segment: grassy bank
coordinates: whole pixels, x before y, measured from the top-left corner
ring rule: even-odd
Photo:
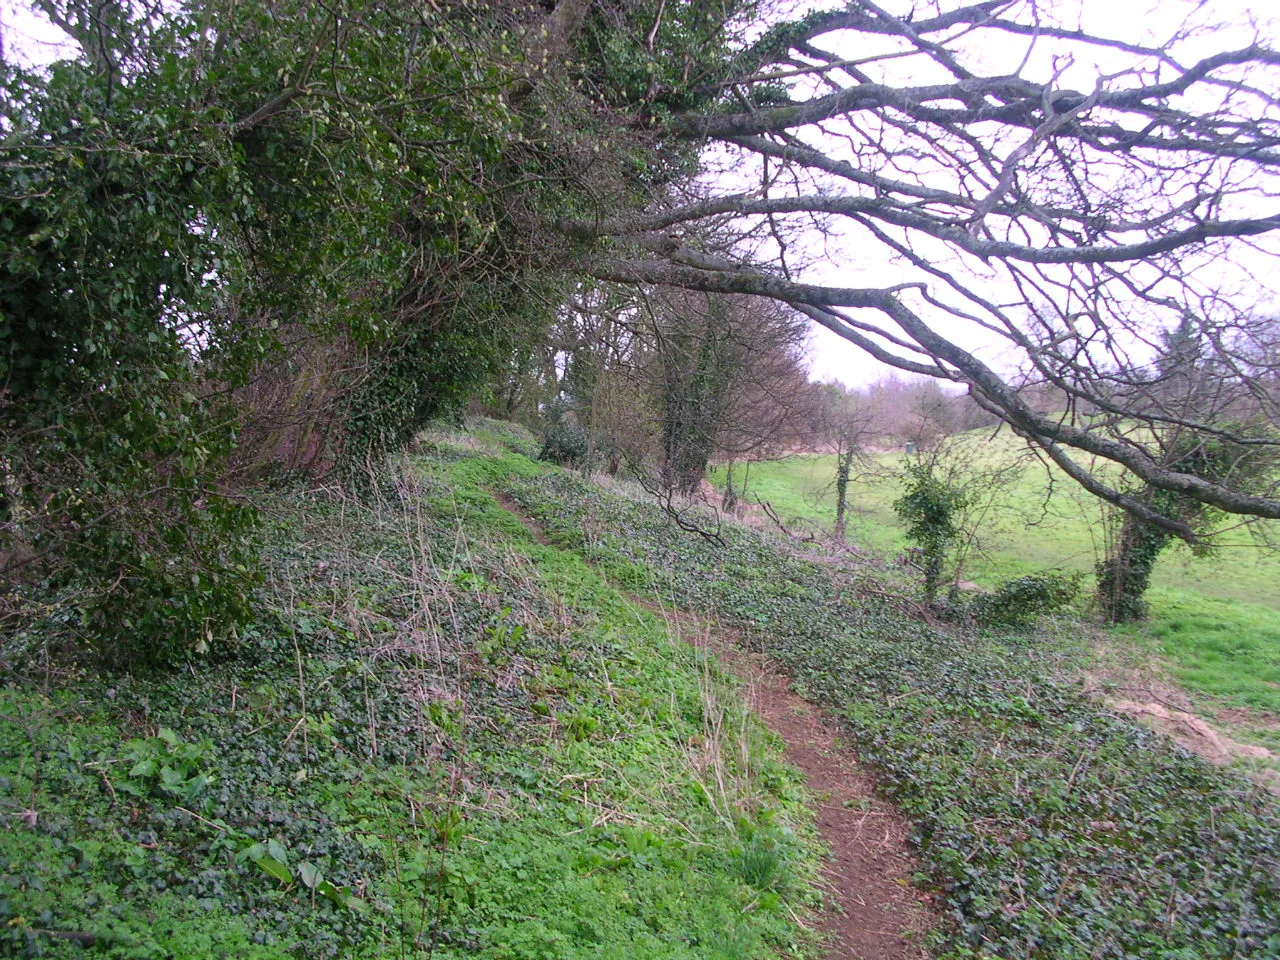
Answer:
[[[724,676],[570,552],[539,544],[488,492],[514,474],[536,478],[543,468],[498,444],[522,439],[509,432],[439,438],[360,494],[291,492],[271,503],[270,578],[234,658],[157,675],[102,677],[41,654],[75,632],[54,609],[5,650],[0,718],[0,954],[35,957],[312,958],[753,958],[804,953],[811,938],[798,921],[812,902],[817,855],[797,779],[779,760],[779,746],[747,715]]]
[[[1164,665],[1171,678],[1204,701],[1205,708],[1239,708],[1280,714],[1280,558],[1250,543],[1224,548],[1213,557],[1195,558],[1183,547],[1170,548],[1158,561],[1150,594],[1150,619],[1145,623],[1112,631],[1113,637],[1132,642],[1138,651]],[[1054,568],[1080,571],[1088,578],[1103,551],[1105,534],[1100,503],[1060,476],[1050,488],[1043,465],[1028,464],[999,489],[995,507],[983,517],[978,541],[962,575],[986,587],[1028,573]],[[835,517],[834,456],[803,455],[776,462],[750,465],[748,497],[770,502],[785,520],[800,519],[830,530]],[[851,484],[848,539],[888,557],[905,549],[902,526],[891,509],[900,487],[896,474],[904,457],[901,453],[875,454],[875,471]],[[980,465],[989,467],[1014,462],[1018,451],[1012,442],[999,440],[987,445],[976,435],[965,435]],[[745,473],[739,465],[734,478],[740,484]],[[716,483],[724,484],[722,469],[713,475]],[[1263,740],[1272,736],[1264,727],[1258,729]]]
[[[860,756],[880,766],[890,797],[915,820],[926,882],[941,889],[952,924],[938,949],[949,958],[1201,958],[1271,957],[1280,952],[1280,824],[1272,800],[1242,779],[1221,773],[1146,729],[1105,713],[1066,679],[1080,650],[1042,635],[953,636],[914,620],[878,590],[827,559],[795,554],[765,534],[726,526],[724,546],[675,530],[652,505],[609,495],[573,477],[545,476],[518,483],[515,495],[564,546],[579,550],[612,579],[739,624],[750,638],[788,667],[800,689],[843,719]]]
[[[0,707],[0,944],[17,956],[211,957],[741,958],[805,955],[814,945],[801,922],[812,903],[818,853],[796,775],[779,761],[778,744],[746,714],[726,678],[620,590],[732,622],[791,671],[798,689],[840,718],[857,753],[880,769],[886,794],[914,821],[923,884],[937,890],[947,915],[935,945],[939,958],[1264,958],[1280,954],[1280,826],[1273,800],[1143,728],[1104,713],[1068,680],[1082,655],[1069,626],[1052,633],[956,636],[921,623],[879,583],[751,529],[724,527],[724,547],[674,528],[659,510],[527,460],[527,437],[492,426],[470,434],[440,433],[361,494],[289,492],[272,505],[271,577],[236,657],[160,675],[102,677],[45,654],[75,631],[55,608],[9,644]],[[493,494],[513,497],[549,536],[543,544]]]

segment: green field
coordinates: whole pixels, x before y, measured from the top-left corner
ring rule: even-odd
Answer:
[[[1196,558],[1184,546],[1171,547],[1159,558],[1149,595],[1151,614],[1147,623],[1111,631],[1132,641],[1139,653],[1161,660],[1171,676],[1191,693],[1213,699],[1204,706],[1243,707],[1280,714],[1280,556],[1255,544],[1247,533],[1239,532],[1215,556]],[[999,439],[985,444],[985,435],[967,435],[959,445],[980,469],[1015,464],[1014,474],[1000,483],[978,483],[979,492],[991,500],[978,525],[979,534],[959,576],[988,588],[1007,578],[1052,568],[1080,571],[1088,577],[1104,549],[1107,528],[1101,503],[1073,483],[1032,460],[1019,464],[1017,441]],[[811,454],[735,468],[735,484],[747,479],[747,500],[769,502],[784,521],[815,524],[830,531],[835,511],[835,456]],[[891,505],[900,493],[899,473],[905,453],[879,453],[850,485],[847,540],[884,556],[898,555],[906,544]],[[712,482],[723,487],[724,469],[713,471]],[[1273,537],[1280,533],[1280,524],[1271,524]]]

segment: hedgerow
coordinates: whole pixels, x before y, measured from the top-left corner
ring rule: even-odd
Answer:
[[[641,207],[653,188],[693,173],[699,148],[692,143],[655,144],[625,117],[709,102],[716,89],[654,96],[659,78],[724,62],[737,6],[681,5],[656,18],[593,11],[565,54],[534,68],[546,11],[529,3],[431,4],[361,0],[341,10],[298,0],[212,0],[55,16],[82,53],[32,70],[0,57],[0,386],[0,582],[22,594],[22,610],[0,607],[0,631],[9,632],[31,606],[61,605],[86,625],[77,645],[114,665],[171,664],[229,645],[251,614],[242,599],[257,582],[256,484],[263,479],[360,473],[384,454],[405,448],[432,418],[455,414],[505,375],[512,355],[542,349],[548,328],[571,286],[578,245],[552,223]]]

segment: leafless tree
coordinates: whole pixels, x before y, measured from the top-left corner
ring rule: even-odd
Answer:
[[[1269,314],[1280,218],[1275,202],[1280,155],[1280,58],[1264,37],[1208,23],[1210,4],[1188,4],[1160,12],[1175,19],[1157,41],[1146,42],[1073,20],[1081,5],[1041,0],[989,0],[968,4],[849,0],[843,7],[776,24],[740,53],[716,109],[679,115],[664,128],[667,139],[705,144],[742,175],[665,191],[645,214],[560,221],[560,231],[580,242],[594,276],[618,282],[760,296],[783,301],[896,369],[963,384],[980,407],[996,415],[1089,491],[1190,542],[1201,532],[1126,491],[1135,484],[1188,497],[1231,514],[1280,519],[1277,471],[1248,471],[1250,484],[1211,479],[1170,464],[1137,423],[1221,438],[1262,459],[1280,449],[1277,329]],[[1155,344],[1181,323],[1193,324],[1220,380],[1222,404],[1189,408],[1153,384]],[[863,286],[817,282],[794,267],[797,231],[824,229],[826,245],[883,264],[893,283]],[[697,241],[706,224],[733,225],[747,239],[732,250],[711,251]],[[1050,412],[1027,401],[1026,385],[1041,385],[1064,399]]]

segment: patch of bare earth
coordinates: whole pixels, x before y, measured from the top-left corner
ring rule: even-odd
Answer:
[[[1280,715],[1268,711],[1252,708],[1242,707],[1240,708],[1228,708],[1220,710],[1215,713],[1215,719],[1221,723],[1230,726],[1245,726],[1273,730],[1280,730]]]
[[[500,506],[519,520],[529,532],[536,542],[543,545],[549,545],[550,541],[541,527],[535,520],[528,516],[517,502],[506,493],[492,489],[491,493]]]
[[[1169,737],[1186,749],[1219,766],[1228,766],[1240,761],[1260,762],[1259,766],[1250,772],[1252,779],[1280,796],[1280,774],[1274,767],[1280,760],[1275,753],[1265,747],[1238,741],[1192,712],[1190,699],[1179,689],[1152,677],[1140,669],[1119,670],[1094,670],[1085,675],[1085,693],[1097,696],[1112,710],[1129,716]],[[1214,718],[1223,727],[1267,726],[1266,721],[1259,722],[1259,716],[1275,721],[1275,716],[1256,711],[1240,709],[1219,711]]]
[[[828,940],[830,960],[924,960],[928,955],[923,939],[938,919],[929,895],[911,886],[911,877],[917,868],[909,844],[910,825],[900,813],[876,796],[874,781],[840,742],[834,724],[815,707],[791,691],[787,680],[761,656],[744,650],[736,631],[713,627],[691,614],[660,607],[638,596],[632,600],[663,617],[674,634],[713,653],[720,664],[743,681],[744,693],[754,712],[784,741],[786,761],[803,773],[816,800],[817,827],[831,854],[823,872],[826,888],[820,925]],[[549,542],[538,524],[507,495],[495,492],[497,502],[519,519],[540,543]]]

